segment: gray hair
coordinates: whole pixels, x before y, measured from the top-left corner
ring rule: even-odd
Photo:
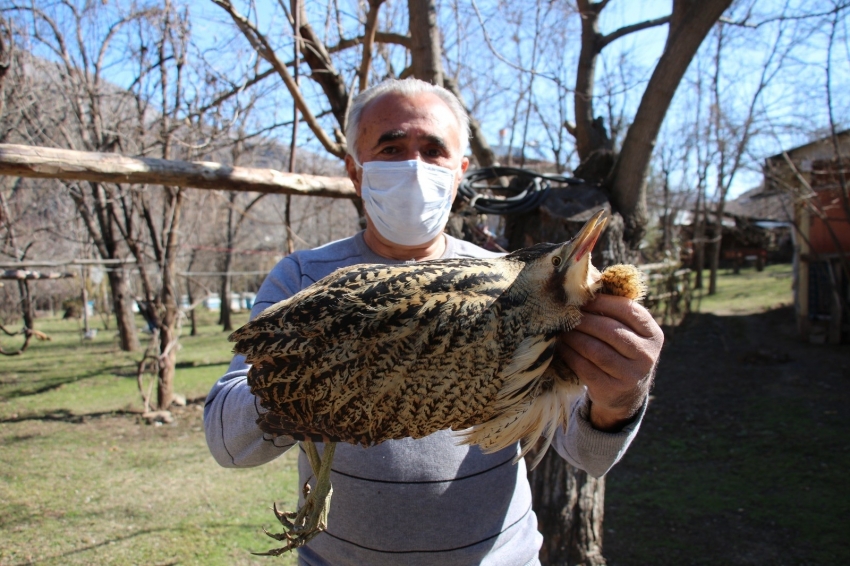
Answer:
[[[345,135],[348,154],[357,159],[355,152],[355,145],[360,133],[359,129],[361,117],[364,109],[377,98],[386,94],[398,94],[408,96],[431,93],[439,97],[449,108],[454,115],[458,124],[459,134],[459,146],[461,155],[465,155],[469,144],[470,131],[469,126],[469,117],[463,106],[455,95],[445,88],[414,78],[402,79],[388,79],[358,94],[353,100],[348,110],[345,129]]]

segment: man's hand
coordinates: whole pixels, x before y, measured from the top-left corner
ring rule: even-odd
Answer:
[[[648,311],[636,302],[622,297],[601,294],[583,307],[583,319],[579,326],[561,336],[559,351],[563,359],[587,387],[590,400],[590,422],[597,430],[614,432],[619,431],[634,418],[649,390],[663,342],[663,332]]]

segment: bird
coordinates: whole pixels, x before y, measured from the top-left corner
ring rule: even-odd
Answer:
[[[390,439],[419,438],[451,428],[462,443],[479,445],[484,451],[496,451],[520,443],[517,461],[542,438],[544,442],[532,467],[540,461],[559,427],[567,427],[570,404],[584,390],[575,374],[555,354],[557,337],[581,322],[581,307],[601,291],[640,300],[646,289],[637,267],[621,264],[601,272],[590,262],[592,249],[609,220],[605,209],[594,214],[571,240],[562,244],[541,243],[493,259],[450,258],[395,265],[360,264],[340,269],[268,309],[229,336],[235,352],[246,356],[248,386],[266,410],[256,421],[263,432],[275,436],[287,435],[301,441],[317,480],[315,488],[304,485],[304,504],[295,512],[273,511],[284,528],[283,533],[265,533],[286,545],[260,554],[275,555],[300,547],[326,528],[331,496],[330,471],[336,442],[373,446]],[[316,441],[326,443],[321,457],[315,446]]]

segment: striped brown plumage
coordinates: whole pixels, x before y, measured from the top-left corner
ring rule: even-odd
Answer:
[[[563,244],[541,244],[495,259],[446,259],[399,265],[357,265],[339,270],[269,309],[230,336],[250,365],[248,385],[267,411],[258,420],[259,427],[273,435],[290,435],[307,441],[346,442],[367,446],[405,437],[420,438],[446,428],[461,432],[460,441],[481,445],[484,450],[497,450],[522,442],[523,454],[543,436],[547,447],[559,426],[566,427],[569,403],[582,390],[576,376],[559,361],[552,364],[557,336],[581,322],[580,308],[605,283],[589,261],[590,251],[608,219],[600,210],[571,242]],[[308,525],[294,525],[285,518],[287,549],[303,544]],[[639,286],[639,277],[633,267],[630,276],[619,272],[607,286],[622,294],[621,284]]]

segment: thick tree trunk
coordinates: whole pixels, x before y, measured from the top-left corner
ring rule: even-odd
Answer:
[[[598,20],[604,4],[592,3],[588,0],[579,0],[578,5],[581,16],[581,48],[578,63],[574,98],[576,151],[582,163],[586,162],[593,152],[612,149],[610,140],[601,119],[595,118],[593,101],[595,78],[595,68],[598,57],[602,49],[602,36],[599,31]],[[595,182],[602,180],[595,176],[584,175],[585,180]]]
[[[529,476],[535,511],[544,540],[540,553],[540,560],[543,565],[552,566],[570,565],[601,566],[606,564],[602,551],[602,527],[604,510],[604,477],[599,479],[588,476],[586,472],[570,466],[553,450],[549,450],[539,465]]]
[[[412,74],[416,78],[436,85],[443,86],[443,72],[441,58],[441,45],[439,28],[437,26],[437,19],[436,8],[434,0],[408,0],[411,61]]]
[[[706,0],[699,2],[692,0],[675,0],[667,43],[664,51],[647,85],[634,120],[629,128],[610,181],[607,185],[614,208],[622,214],[626,223],[626,238],[634,248],[644,234],[647,217],[645,197],[646,175],[657,136],[672,99],[686,70],[708,32],[733,0]]]
[[[538,518],[538,527],[545,538],[539,559],[545,565],[605,565],[602,553],[602,527],[604,496],[604,480],[597,480],[566,463],[554,450],[550,450],[537,468],[529,472],[534,508]],[[544,241],[559,242],[571,239],[591,215],[601,208],[611,208],[603,192],[597,186],[587,185],[552,192],[538,210],[525,214],[508,217],[507,231],[510,250]],[[632,260],[632,253],[623,243],[623,220],[619,215],[613,214],[593,253],[593,262],[599,267]]]
[[[108,276],[112,298],[112,305],[119,334],[120,348],[125,351],[136,351],[139,347],[139,343],[133,313],[131,307],[133,299],[130,295],[126,277],[126,272],[118,268],[108,271]]]

